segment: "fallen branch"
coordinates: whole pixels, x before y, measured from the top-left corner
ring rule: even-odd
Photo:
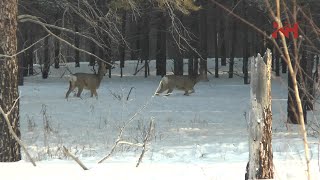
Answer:
[[[72,158],[73,160],[77,162],[77,164],[79,164],[82,168],[84,170],[89,170],[76,156],[70,153],[68,149],[64,146],[63,145],[63,150],[65,154]]]
[[[1,106],[0,108],[0,112],[3,116],[6,123],[9,129],[9,131],[10,133],[17,142],[22,148],[23,150],[26,154],[28,158],[31,162],[34,165],[32,166],[36,166],[36,164],[27,150],[26,146],[20,139],[14,131],[9,119],[9,117],[8,117],[12,110],[14,108],[20,97],[18,97],[14,103],[12,107],[8,113],[5,113],[3,109],[2,108]]]

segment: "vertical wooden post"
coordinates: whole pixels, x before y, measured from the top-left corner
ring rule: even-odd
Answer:
[[[259,55],[255,58],[251,58],[251,106],[249,128],[249,154],[248,179],[272,179],[274,176],[273,165],[272,140],[272,122],[271,99],[271,52],[268,48],[263,58]]]

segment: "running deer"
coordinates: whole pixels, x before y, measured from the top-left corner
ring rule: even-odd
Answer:
[[[94,94],[97,98],[98,95],[96,90],[98,89],[103,78],[107,71],[107,67],[105,63],[101,63],[99,67],[98,72],[97,74],[80,73],[76,73],[69,76],[69,89],[66,94],[65,98],[68,98],[69,94],[76,88],[78,88],[77,97],[80,97],[81,93],[82,93],[83,89],[90,90],[91,92],[91,96],[92,98]]]
[[[166,96],[170,95],[174,89],[185,91],[184,95],[188,96],[190,94],[195,92],[194,88],[195,84],[204,79],[202,75],[194,77],[191,77],[187,75],[165,75],[161,80],[155,95],[159,95],[159,94],[164,92],[164,91],[168,90]]]

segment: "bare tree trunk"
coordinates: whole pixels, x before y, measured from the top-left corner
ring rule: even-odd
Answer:
[[[92,54],[96,54],[96,51],[95,53],[96,49],[96,44],[94,42],[90,42],[90,51]],[[90,64],[90,66],[94,66],[95,64],[95,60],[97,59],[93,56],[90,56],[89,66]]]
[[[253,58],[251,62],[251,103],[249,139],[249,160],[247,173],[246,178],[251,179],[271,179],[274,177],[272,143],[272,123],[271,100],[271,54],[268,48],[267,51],[263,58],[259,55],[255,59]]]
[[[222,66],[226,66],[226,54],[225,39],[225,20],[224,16],[220,16],[220,26],[219,39],[221,42],[221,64]]]
[[[203,0],[200,3],[203,8],[199,11],[199,51],[201,56],[200,59],[200,67],[199,69],[200,75],[206,79],[208,79],[207,76],[207,36],[207,1]]]
[[[218,13],[219,15],[217,5],[214,5],[214,12],[215,10],[214,17],[214,33],[213,31],[214,35],[214,46],[215,62],[215,78],[218,78],[219,76],[219,49],[218,44],[219,44],[218,40],[218,36],[217,32],[218,28],[217,21],[218,23]]]
[[[60,49],[61,51],[60,45],[60,41],[58,39],[54,39],[55,44],[54,48],[55,47],[54,65],[54,68],[58,69],[60,67],[59,62],[60,64]],[[55,16],[55,19],[57,23],[58,26],[59,24],[59,14],[58,12]],[[59,30],[54,30],[54,33],[58,36],[62,35],[61,34],[61,31]]]
[[[249,53],[250,43],[248,41],[248,29],[247,25],[243,25],[244,40],[243,43],[243,68],[244,80],[244,84],[249,84],[248,77],[248,63]],[[246,0],[243,0],[243,7],[244,19],[247,19],[248,15],[247,14],[247,4]]]
[[[17,0],[1,0],[0,3],[0,54],[11,56],[13,57],[8,58],[0,58],[0,105],[4,112],[8,113],[13,106],[13,108],[8,116],[9,120],[11,121],[12,127],[17,136],[21,137],[19,128],[20,126],[19,111],[19,102],[16,103],[14,108],[15,101],[19,101],[18,86],[18,61],[15,55],[17,52],[17,39],[16,35],[17,27]],[[21,160],[20,146],[14,138],[10,132],[3,115],[0,115],[0,162],[13,162]]]
[[[146,0],[144,7],[145,5],[145,11],[142,17],[142,26],[143,24],[142,32],[143,34],[141,38],[142,45],[141,50],[141,60],[144,60],[145,62],[145,77],[149,76],[148,75],[148,70],[149,52],[149,33],[150,27],[149,20],[150,16],[148,8],[150,8],[149,5],[149,4]]]
[[[157,70],[156,74],[159,75],[164,76],[166,73],[166,41],[167,37],[166,32],[166,20],[164,12],[160,12],[158,17],[159,23],[157,34],[157,52],[156,56]]]
[[[80,52],[77,50],[75,50],[75,67],[80,67]],[[80,47],[80,39],[79,35],[75,34],[74,37],[75,47],[78,48]],[[75,24],[75,32],[79,32],[79,28],[76,22]]]
[[[54,62],[54,66],[57,70],[60,66],[59,64],[60,62],[60,41],[57,39],[55,39],[55,55]]]
[[[120,48],[120,65],[121,73],[120,71],[121,77],[122,79],[123,75],[123,70],[125,62],[125,43],[121,43]],[[126,33],[126,18],[127,14],[125,10],[124,10],[122,14],[122,23],[121,32],[124,39],[125,39]]]
[[[193,73],[194,69],[194,59],[192,55],[192,53],[189,54],[188,65],[188,75],[189,75],[193,76],[194,72]]]
[[[232,37],[230,57],[229,70],[229,78],[233,78],[234,64],[235,53],[237,41],[237,20],[236,18],[232,18]],[[234,0],[233,5],[234,6],[236,6],[238,2],[238,0]]]
[[[50,63],[49,48],[49,37],[46,37],[44,41],[44,62],[42,72],[42,77],[43,79],[47,79],[48,77],[49,72],[50,68]]]
[[[309,60],[307,60],[306,75],[306,81],[305,81],[307,85],[306,93],[307,95],[306,106],[306,110],[312,110],[314,109],[313,105],[314,99],[314,90],[313,92],[314,86],[312,76],[312,72],[314,65],[314,54],[310,53],[308,53],[307,58]]]
[[[180,51],[178,49],[178,51],[175,56],[174,61],[174,74],[177,75],[183,75],[183,57]]]
[[[279,52],[276,48],[275,51],[275,68],[276,76],[280,76],[280,62],[281,58],[279,54]]]

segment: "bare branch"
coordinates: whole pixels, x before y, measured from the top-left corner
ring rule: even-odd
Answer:
[[[77,161],[75,162],[81,166],[83,170],[89,170],[76,156],[69,152],[69,151],[64,145],[63,148],[64,153],[70,157],[75,161]]]
[[[143,140],[142,152],[136,165],[137,168],[139,166],[146,151],[147,142],[149,142],[152,133],[154,128],[154,121],[153,118],[150,122],[148,132],[145,137],[144,142]]]

